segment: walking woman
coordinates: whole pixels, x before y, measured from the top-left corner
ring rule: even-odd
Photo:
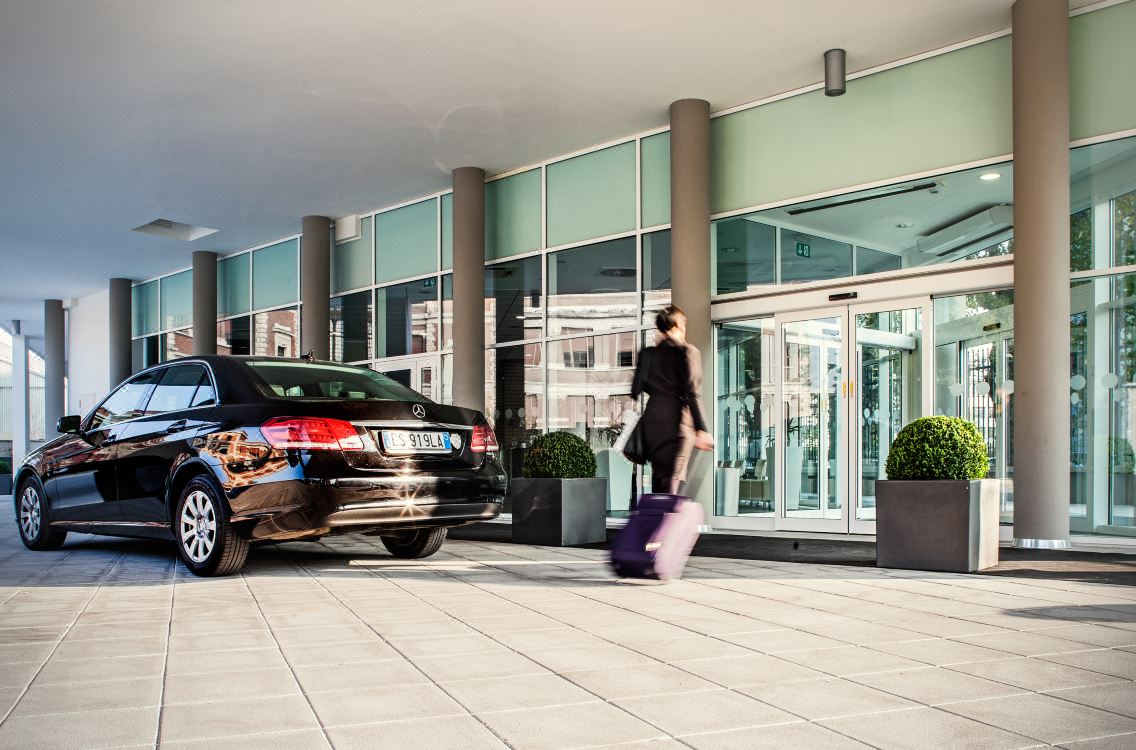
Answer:
[[[660,335],[656,346],[642,351],[633,381],[632,396],[636,400],[642,392],[650,396],[641,420],[649,460],[652,467],[652,492],[677,494],[686,477],[693,450],[713,450],[713,438],[706,430],[701,401],[702,368],[700,350],[686,342],[686,316],[678,306],[670,305],[657,313],[656,326]]]

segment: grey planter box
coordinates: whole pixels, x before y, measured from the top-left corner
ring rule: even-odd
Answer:
[[[971,572],[997,565],[999,557],[999,480],[915,481],[884,480],[876,483],[876,521],[877,567],[884,567],[951,572]]]
[[[0,477],[0,495],[7,495],[12,494],[12,489],[13,475],[9,474],[2,474]]]
[[[510,483],[510,493],[512,500],[512,537],[514,542],[551,546],[566,546],[606,542],[606,482],[603,478],[583,479],[533,479],[515,478]]]

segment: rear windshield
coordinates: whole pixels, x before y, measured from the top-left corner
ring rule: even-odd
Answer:
[[[421,402],[430,400],[377,372],[358,367],[288,362],[251,361],[245,363],[252,372],[257,386],[267,396],[279,398],[357,400],[389,400],[409,402]]]

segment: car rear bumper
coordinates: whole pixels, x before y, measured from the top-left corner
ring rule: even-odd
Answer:
[[[260,484],[229,499],[235,523],[251,522],[251,539],[256,540],[278,540],[310,538],[336,533],[386,528],[399,529],[456,526],[492,519],[500,514],[505,494],[505,477],[495,475],[423,477],[419,476],[336,479],[298,479]]]

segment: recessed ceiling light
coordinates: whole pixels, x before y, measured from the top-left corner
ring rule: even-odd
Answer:
[[[895,224],[896,228],[904,229],[911,228],[915,226],[915,224],[910,222],[902,222]]]
[[[1001,178],[1001,174],[996,172],[988,172],[980,175],[978,179],[985,181],[991,181],[996,180]]]

